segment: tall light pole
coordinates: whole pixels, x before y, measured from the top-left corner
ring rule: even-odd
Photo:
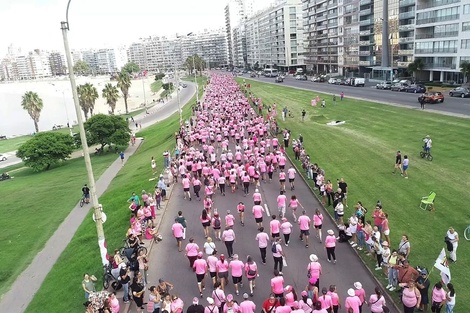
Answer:
[[[107,252],[103,227],[103,220],[102,207],[98,202],[98,198],[96,192],[95,180],[92,167],[82,116],[80,109],[75,78],[74,73],[72,60],[68,40],[69,23],[68,22],[68,13],[71,0],[69,0],[67,5],[66,14],[66,21],[61,23],[61,27],[63,38],[66,58],[67,60],[67,65],[69,69],[69,76],[77,119],[84,156],[88,179],[88,185],[90,189],[90,193],[93,207],[94,207],[94,215],[96,222],[96,227],[98,238],[98,243],[100,250],[101,257],[103,266],[109,263],[107,256]]]
[[[199,103],[198,88],[198,84],[196,74],[197,76],[197,72],[195,66],[195,57],[196,55],[194,54],[192,59],[193,63],[194,75],[194,79],[196,86],[196,99],[197,103]]]
[[[61,90],[61,92],[63,96],[63,101],[66,115],[67,121],[67,127],[69,128],[70,136],[73,137],[72,125],[70,123],[68,112],[66,101],[65,95],[65,91],[63,90]],[[52,86],[57,87],[54,83],[50,83]],[[57,92],[60,90],[56,89],[56,93]]]

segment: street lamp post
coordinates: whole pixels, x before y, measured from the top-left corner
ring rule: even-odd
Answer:
[[[194,79],[196,86],[196,99],[197,103],[199,103],[198,88],[198,84],[196,74],[197,76],[197,72],[195,66],[195,54],[193,54],[193,59],[192,57],[194,74]]]
[[[94,207],[94,215],[96,222],[98,241],[103,266],[109,263],[107,256],[107,252],[103,227],[103,220],[102,207],[98,202],[98,198],[96,192],[95,180],[90,157],[83,120],[79,104],[76,84],[68,38],[69,25],[68,20],[68,12],[71,0],[69,0],[67,5],[66,14],[66,21],[61,23],[61,27],[67,64],[69,71],[69,76],[77,119],[82,146],[88,178],[88,185],[90,189],[90,193],[93,207]]]

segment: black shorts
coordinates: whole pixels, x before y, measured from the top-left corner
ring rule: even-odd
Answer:
[[[271,234],[273,238],[280,237],[280,233],[273,233]]]
[[[217,276],[217,273],[215,272],[209,272],[211,278],[213,278]]]
[[[223,278],[228,279],[228,272],[220,272],[222,273],[218,273],[218,278]]]
[[[189,192],[190,190],[190,188],[184,188],[184,192]]]
[[[290,184],[291,183],[294,182],[294,179],[289,179]]]
[[[283,179],[278,180],[282,183],[283,183],[287,180]]]
[[[314,225],[315,228],[318,229],[322,229],[322,224],[318,225]]]
[[[259,218],[255,218],[256,223],[262,223],[263,222],[263,218],[261,217]]]
[[[285,165],[279,165],[279,167],[282,171],[285,167]]]
[[[300,233],[301,231],[301,235],[309,236],[309,230],[301,230]]]
[[[242,282],[242,277],[240,276],[241,277],[236,277],[232,276],[232,278],[233,284],[237,284]]]
[[[211,223],[210,221],[206,222],[203,222],[202,225],[204,227],[208,227],[212,224]]]
[[[205,276],[205,274],[196,274],[197,281],[198,283],[202,282]]]
[[[254,201],[255,206],[256,205],[260,205],[261,203],[261,201]]]
[[[178,237],[176,238],[177,242],[180,242],[184,239],[182,237]]]

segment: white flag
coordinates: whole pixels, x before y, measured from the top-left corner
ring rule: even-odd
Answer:
[[[435,262],[434,267],[436,267],[439,271],[440,269],[442,281],[446,284],[450,282],[451,278],[450,270],[447,259],[445,251],[445,249],[443,248]]]

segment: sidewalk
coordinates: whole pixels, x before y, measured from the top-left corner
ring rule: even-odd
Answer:
[[[90,211],[82,208],[77,204],[47,242],[43,250],[38,253],[31,263],[17,278],[8,292],[3,295],[0,304],[0,312],[16,313],[20,313],[24,312],[43,282],[45,278],[73,237],[76,231]],[[177,100],[175,96],[173,99],[163,104],[159,104],[149,109],[149,113],[161,113],[159,114],[147,114],[144,112],[135,117],[135,121],[142,120],[142,128],[146,128],[178,111]],[[123,165],[118,156],[115,160],[96,182],[96,188],[97,196],[100,197],[106,190]],[[187,104],[196,91],[195,85],[188,83],[187,93],[181,96],[181,105]],[[125,151],[126,157],[124,161],[124,166],[131,155],[133,155],[143,141],[139,140],[135,146],[130,145]]]

